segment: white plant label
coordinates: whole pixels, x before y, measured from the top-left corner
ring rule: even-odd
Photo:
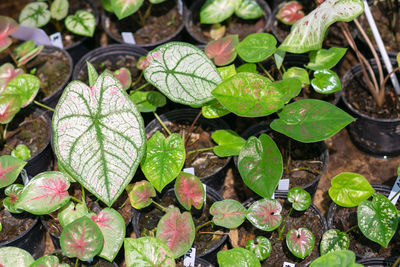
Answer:
[[[400,196],[400,194],[397,194],[400,190],[400,177],[397,177],[397,178],[388,197],[389,201],[390,200],[395,206]],[[392,198],[396,195],[396,194],[398,195],[394,198]]]
[[[32,40],[34,41],[36,45],[47,45],[51,46],[52,44],[49,37],[42,29],[29,27],[21,25],[20,26],[17,31],[12,34],[12,38],[13,37],[17,39],[26,41],[28,40]]]
[[[289,190],[289,188],[290,180],[288,179],[281,179],[279,182],[277,190]],[[272,196],[273,200],[275,198],[274,195],[276,194],[273,194]]]
[[[195,175],[195,169],[192,167],[188,167],[190,168],[185,168],[184,167],[183,172],[188,173],[194,175]]]
[[[184,260],[183,265],[186,267],[194,267],[195,265],[196,248],[192,248],[188,250],[188,251],[184,256]]]
[[[131,44],[136,44],[136,42],[133,34],[131,33],[133,32],[121,32],[122,40],[123,38],[124,43]]]
[[[206,198],[207,194],[206,193],[207,189],[207,185],[206,184],[202,184],[204,189],[204,204],[206,204]]]
[[[50,36],[50,40],[53,46],[57,47],[61,49],[63,49],[62,37],[60,32],[56,32],[58,33],[55,33],[51,35]]]
[[[295,267],[295,264],[287,262],[284,262],[282,266],[283,267]]]
[[[20,173],[21,175],[22,181],[23,179],[23,184],[26,185],[28,184],[29,180],[29,178],[26,170],[24,169],[22,169]]]
[[[179,14],[182,16],[183,12],[183,4],[182,0],[178,0],[177,2],[177,6]]]

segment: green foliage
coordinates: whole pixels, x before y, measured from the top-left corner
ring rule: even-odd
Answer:
[[[239,7],[242,1],[240,0],[207,0],[203,5],[200,10],[200,23],[205,24],[214,24],[219,23],[225,20],[231,16]]]
[[[108,11],[113,11],[118,18],[120,20],[124,18],[129,16],[134,13],[140,8],[144,1],[145,0],[130,0],[132,1],[124,0],[110,0],[111,4],[111,6],[105,1],[103,2],[106,2],[105,8],[106,7]]]
[[[51,18],[53,18],[57,20],[61,20],[65,18],[67,16],[69,7],[69,3],[68,0],[54,0],[51,4],[50,8]]]
[[[0,264],[5,267],[28,266],[29,266],[34,262],[34,258],[25,250],[20,248],[9,246],[5,246],[1,248],[0,249]]]
[[[309,229],[301,227],[302,228],[296,229],[290,229],[288,232],[286,236],[286,242],[287,246],[292,254],[299,258],[303,259],[309,255],[312,251],[314,247],[315,241],[314,235],[313,234]]]
[[[50,11],[48,9],[48,4],[45,2],[34,2],[26,5],[22,10],[19,15],[19,21],[22,25],[30,27],[39,28],[44,26],[50,21],[51,15]]]
[[[243,223],[246,218],[246,210],[241,203],[235,200],[231,199],[219,201],[213,203],[210,209],[210,214],[213,215],[212,221],[216,225],[232,229],[239,227]]]
[[[65,27],[70,31],[73,33],[78,35],[92,37],[94,33],[96,26],[96,20],[95,16],[91,13],[85,10],[77,10],[74,15],[69,15],[65,20]]]
[[[323,69],[325,70],[318,70],[314,71],[314,78],[312,79],[311,84],[315,91],[321,94],[330,94],[341,90],[342,89],[341,85],[340,80],[337,74],[331,70]]]
[[[154,112],[158,109],[157,108],[165,106],[167,102],[166,97],[160,93],[156,91],[132,91],[129,97],[135,104],[139,112],[143,113],[146,112]]]
[[[25,145],[24,144],[20,144],[16,146],[14,150],[11,151],[11,156],[17,158],[21,160],[28,160],[31,156],[31,152],[29,148]]]
[[[140,209],[144,208],[148,206],[152,203],[152,197],[156,197],[156,192],[154,188],[151,183],[145,180],[137,182],[135,184],[131,185],[131,184],[127,186],[126,191],[127,189],[129,199],[132,207],[136,209]]]
[[[214,132],[213,132],[211,136],[211,137],[215,143],[216,141],[217,145],[213,149],[213,151],[216,155],[220,157],[235,156],[239,155],[241,148],[245,145],[246,141],[246,140],[241,137],[235,132],[231,130],[218,130]]]
[[[263,13],[263,10],[255,0],[242,0],[240,5],[235,11],[235,15],[243,19],[256,19],[261,17]]]
[[[353,252],[349,250],[338,250],[340,251],[335,251],[324,255],[318,258],[311,263],[310,267],[362,267],[362,265],[358,264],[355,263],[356,258],[354,252]]]
[[[295,78],[299,80],[302,84],[302,86],[307,85],[311,84],[310,83],[308,72],[303,68],[297,67],[291,67],[285,72],[284,73],[282,78],[284,79],[291,78]]]
[[[294,210],[301,211],[305,211],[311,204],[312,199],[309,193],[303,189],[298,187],[292,187],[288,192],[287,198],[290,203],[292,203],[292,206]]]
[[[320,245],[320,254],[323,255],[336,251],[341,250],[347,250],[349,247],[349,238],[347,234],[336,229],[330,229],[323,234]]]
[[[86,205],[82,203],[75,203],[71,201],[65,205],[58,211],[57,216],[59,222],[62,227],[64,227],[77,219],[81,218],[81,217],[86,215],[90,212],[89,211]]]
[[[4,155],[0,157],[0,188],[3,188],[8,186],[12,184],[17,178],[19,174],[23,168],[27,163],[24,161],[13,157],[8,155]]]
[[[237,51],[240,57],[247,62],[251,63],[255,63],[260,62],[264,60],[273,55],[276,50],[276,46],[277,42],[274,36],[270,34],[266,33],[254,33],[249,35],[241,41],[237,47]]]
[[[346,53],[347,52],[347,48],[332,47],[328,49],[321,49],[313,51],[312,50],[309,54],[310,61],[306,66],[307,68],[315,71],[318,70],[326,70],[330,69],[336,65],[342,58]]]
[[[261,261],[267,259],[271,252],[272,248],[271,243],[266,237],[262,236],[258,236],[256,239],[256,243],[253,239],[248,240],[245,247],[248,251],[249,250],[255,254],[257,258]]]
[[[226,250],[222,250],[217,253],[217,257],[218,263],[220,267],[241,267],[246,266],[257,267],[261,267],[261,265],[258,259],[254,253],[246,249],[242,248],[232,248],[234,249]]]

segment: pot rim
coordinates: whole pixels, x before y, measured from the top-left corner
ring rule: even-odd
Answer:
[[[39,222],[38,216],[35,216],[34,218],[34,222],[22,233],[19,235],[15,237],[10,240],[5,241],[1,242],[0,243],[0,247],[4,247],[9,245],[11,243],[19,239],[21,239],[25,237]]]

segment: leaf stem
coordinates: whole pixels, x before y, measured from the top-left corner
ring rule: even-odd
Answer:
[[[135,81],[131,84],[132,90],[133,88],[133,87],[139,83],[143,75],[143,71],[141,71],[139,77],[135,80],[137,81]]]
[[[84,204],[83,203],[82,201],[78,199],[73,196],[70,196],[71,199],[80,204]]]
[[[168,134],[169,135],[171,135],[172,134],[166,126],[162,121],[160,117],[154,112],[153,113],[155,117],[164,129]]]
[[[167,209],[167,208],[158,203],[153,200],[152,199],[152,203],[157,206],[160,210],[166,213]]]
[[[278,231],[278,240],[282,240],[282,234],[285,228],[285,225],[289,216],[290,216],[293,210],[293,206],[292,206],[283,223],[281,228]]]
[[[200,229],[212,223],[212,220],[211,220],[209,221],[208,221],[196,227],[195,232],[195,233],[199,232]]]
[[[12,151],[14,150],[12,147],[7,144],[4,144],[4,148],[5,147]]]
[[[221,235],[229,235],[229,233],[224,233],[210,232],[199,232],[199,234],[206,234]]]
[[[203,148],[195,150],[189,151],[187,154],[188,156],[194,153],[206,151],[212,150],[214,147],[211,147],[207,148]]]
[[[78,267],[79,258],[76,258],[75,267]]]
[[[12,52],[8,46],[7,51],[8,53],[12,59],[15,65],[18,66],[18,62]]]
[[[5,140],[6,140],[6,136],[9,123],[8,125],[8,122],[5,126],[3,133],[2,139]]]
[[[392,266],[393,267],[398,267],[400,263],[400,255],[396,260]]]
[[[359,225],[354,225],[354,226],[345,231],[346,234],[351,231],[359,227],[357,226]]]
[[[185,143],[185,148],[187,145],[187,143],[193,131],[194,127],[195,123],[196,124],[200,117],[202,113],[201,108],[200,110],[196,117],[192,123],[189,129],[186,139],[184,145]]]
[[[138,88],[133,90],[133,92],[137,92],[150,85],[150,83],[148,82],[144,84]]]
[[[53,112],[55,112],[55,109],[52,108],[46,105],[35,100],[33,102],[37,105],[44,108],[49,110]]]
[[[271,81],[275,81],[275,80],[271,75],[263,66],[259,61],[257,64],[263,71],[268,77]]]
[[[319,171],[311,168],[303,167],[298,167],[300,168],[295,168],[289,171],[289,173],[300,171],[306,171],[320,175],[322,175],[322,172]]]
[[[85,205],[86,206],[85,194],[85,190],[82,184],[81,187],[81,193],[82,201]]]

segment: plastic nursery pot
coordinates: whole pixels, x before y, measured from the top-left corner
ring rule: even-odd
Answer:
[[[353,251],[358,259],[364,259],[376,257],[382,257],[386,258],[400,256],[400,233],[397,231],[393,238],[389,243],[388,248],[383,247],[377,243],[371,241],[364,236],[358,228],[349,232],[348,235],[350,239],[350,245],[349,249]],[[344,232],[354,225],[357,225],[357,207],[349,208],[341,207],[332,202],[327,213],[327,221],[329,229],[337,229]],[[372,185],[377,194],[381,194],[387,196],[390,194],[391,188],[384,185]],[[397,209],[400,209],[400,201],[398,201],[396,205]]]
[[[193,167],[195,168],[195,175],[200,178],[201,182],[209,186],[218,191],[222,191],[228,167],[232,157],[220,158],[217,156],[211,150],[193,154],[190,158],[187,156],[184,168]],[[211,139],[211,135],[215,130],[224,129],[230,129],[229,125],[221,118],[213,119],[207,119],[202,116],[201,115],[195,126],[190,139],[187,143],[192,151],[201,148],[212,147],[214,144]],[[164,124],[168,127],[171,132],[180,132],[185,128],[185,136],[187,136],[190,126],[200,111],[199,109],[178,109],[162,114],[160,117]],[[145,128],[147,140],[156,132],[161,130],[164,134],[164,130],[159,122],[155,118]]]
[[[365,267],[385,267],[392,266],[395,262],[396,258],[371,258],[369,259],[362,259],[356,262],[360,264],[361,264]]]
[[[134,210],[132,221],[133,228],[137,238],[138,238],[151,233],[157,226],[159,220],[165,214],[153,205],[150,206],[140,210]],[[213,264],[216,264],[217,260],[216,256],[218,251],[220,250],[227,240],[228,236],[226,235],[217,235],[221,238],[218,240],[211,234],[197,234],[193,245],[196,249],[196,258],[203,258]],[[206,185],[206,202],[201,210],[191,209],[191,212],[195,226],[196,227],[212,219],[212,215],[209,214],[209,209],[214,202],[223,200],[222,195],[212,188]],[[166,207],[173,205],[176,207],[181,207],[176,198],[173,187],[168,189],[164,189],[155,200],[157,202]],[[228,233],[228,229],[223,228],[216,226],[213,227],[209,225],[201,228],[200,232],[214,232],[218,230]],[[181,212],[186,211],[184,208],[180,208]]]
[[[238,34],[240,40],[244,39],[248,35],[252,33],[257,33],[264,32],[268,31],[270,23],[271,9],[265,1],[261,0],[256,0],[264,12],[261,18],[252,20],[244,20],[232,15],[235,19],[231,23],[229,27],[226,21],[220,23],[226,26],[226,34]],[[206,44],[212,39],[203,33],[209,31],[212,25],[208,24],[200,24],[200,18],[199,12],[202,6],[205,2],[205,0],[196,0],[190,7],[184,18],[185,27],[190,36],[195,42],[195,43]]]
[[[318,172],[314,173],[304,171],[296,172],[290,176],[284,171],[282,179],[289,179],[289,189],[293,187],[300,187],[309,192],[312,198],[314,195],[318,186],[319,181],[322,175],[326,170],[329,159],[329,152],[324,142],[308,143],[302,143],[271,130],[267,121],[264,121],[254,125],[244,132],[241,136],[247,140],[250,136],[254,136],[258,137],[262,134],[269,134],[274,140],[278,147],[281,151],[284,161],[283,165],[285,166],[285,153],[287,150],[288,142],[291,141],[291,161],[288,169],[305,167],[314,169]],[[287,194],[288,190],[276,190],[275,193]],[[234,157],[234,161],[236,166],[237,166],[238,157]],[[245,185],[239,185],[242,187]]]
[[[78,261],[78,267],[94,266],[99,267],[118,267],[118,264],[114,262],[110,262],[106,260],[99,257],[94,257],[92,261],[91,262],[83,261]],[[49,254],[50,255],[56,256],[59,260],[60,263],[65,263],[70,265],[71,266],[75,266],[75,264],[76,258],[69,258],[64,255],[61,249],[56,249],[55,251]]]
[[[348,112],[358,120],[348,125],[347,128],[352,141],[360,150],[374,156],[381,157],[390,157],[400,155],[400,111],[399,96],[396,96],[390,80],[386,83],[385,95],[385,104],[381,107],[377,107],[374,100],[368,90],[363,78],[362,70],[359,63],[347,71],[342,80],[342,85],[343,89],[342,96],[343,101]],[[369,61],[376,74],[377,72],[376,60],[369,60]],[[391,61],[394,67],[397,65],[395,58],[391,57]],[[400,75],[397,74],[397,78],[400,79]]]
[[[132,33],[136,46],[152,49],[164,43],[171,41],[177,41],[181,39],[182,32],[184,27],[183,23],[183,19],[187,10],[186,5],[180,0],[169,0],[159,4],[154,4],[151,8],[151,12],[146,21],[146,25],[143,27],[138,23],[140,20],[137,12],[121,20],[119,20],[114,14],[104,11],[102,14],[102,24],[107,36],[117,43],[125,43],[121,35],[124,32]],[[142,14],[144,14],[149,3],[145,1],[141,7]]]
[[[201,258],[195,258],[194,267],[214,267],[214,265],[205,260]],[[183,264],[183,260],[179,262],[175,265],[178,267],[182,267],[184,266]]]
[[[285,239],[276,243],[272,246],[272,250],[268,258],[261,263],[261,266],[284,266],[284,262],[294,263],[297,266],[308,266],[310,262],[319,256],[320,243],[323,233],[328,230],[326,221],[320,210],[314,205],[312,203],[306,211],[300,212],[293,210],[290,217],[288,217],[283,234],[285,238],[288,231],[293,228],[297,229],[301,227],[305,227],[312,231],[315,238],[315,243],[313,251],[303,260],[294,256],[287,247]],[[238,247],[244,247],[247,241],[247,240],[254,239],[258,236],[265,236],[273,243],[277,238],[277,230],[270,232],[263,231],[253,226],[250,221],[246,220],[238,229]],[[282,213],[283,221],[292,206],[287,200],[287,193],[279,192],[275,192],[275,197],[282,205]],[[252,198],[244,202],[243,205],[247,210],[255,201],[261,199],[258,197],[256,198]]]

